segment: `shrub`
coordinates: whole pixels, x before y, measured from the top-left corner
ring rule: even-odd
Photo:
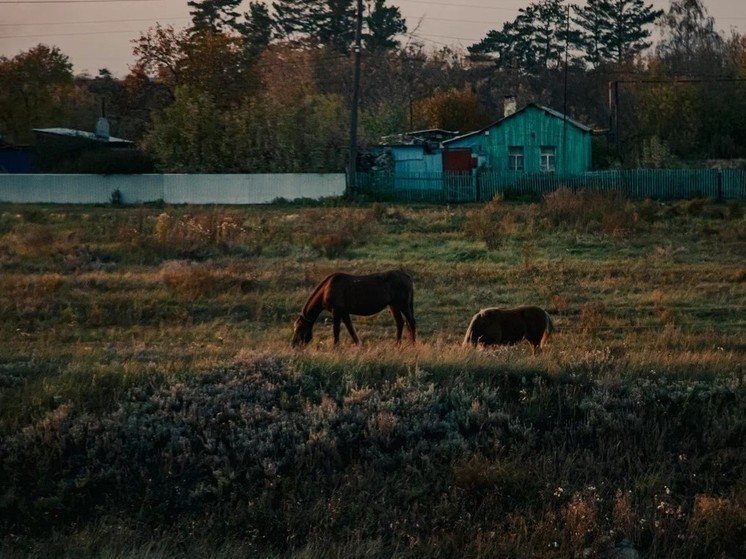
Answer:
[[[115,189],[110,196],[110,204],[113,206],[118,207],[123,205],[123,195],[119,189]]]
[[[465,225],[465,233],[484,242],[489,250],[496,250],[503,244],[506,232],[513,228],[514,224],[514,219],[510,212],[509,208],[503,204],[503,198],[497,195],[480,209],[471,213],[467,218]]]
[[[556,226],[569,227],[580,231],[591,232],[598,230],[615,237],[625,237],[634,232],[638,221],[638,217],[633,205],[628,202],[623,195],[617,192],[601,192],[586,190],[574,192],[566,188],[561,188],[545,196],[542,202],[542,214]]]
[[[161,266],[160,275],[161,281],[176,295],[181,298],[191,300],[206,296],[211,296],[227,292],[231,290],[242,292],[252,288],[252,282],[242,277],[236,277],[227,270],[215,270],[210,263],[200,263],[185,261],[167,261]]]
[[[694,508],[689,523],[689,538],[693,546],[702,556],[715,554],[718,549],[724,555],[737,556],[745,551],[743,546],[746,541],[746,496],[743,492],[734,498],[715,497],[702,494],[696,495],[694,502]]]

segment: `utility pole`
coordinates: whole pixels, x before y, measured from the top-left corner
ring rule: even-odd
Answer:
[[[566,9],[565,49],[564,58],[564,79],[563,102],[563,134],[562,157],[563,173],[567,173],[567,159],[567,101],[568,79],[568,61],[569,39],[570,11],[570,6],[568,5]]]
[[[363,4],[362,0],[357,0],[357,11],[355,35],[354,58],[353,92],[350,119],[349,152],[348,174],[347,181],[347,196],[348,198],[354,195],[356,188],[357,135],[357,129],[359,98],[360,80],[361,50],[363,10]]]

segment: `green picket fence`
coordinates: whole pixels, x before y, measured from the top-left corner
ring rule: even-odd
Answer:
[[[718,200],[746,200],[746,170],[689,169],[671,170],[647,169],[595,171],[571,175],[548,173],[529,174],[513,172],[453,172],[407,175],[388,173],[361,173],[357,175],[357,190],[378,199],[450,203],[486,201],[497,195],[509,197],[524,196],[540,197],[562,188],[574,190],[615,191],[634,199],[651,198],[661,200],[687,199],[700,197]]]

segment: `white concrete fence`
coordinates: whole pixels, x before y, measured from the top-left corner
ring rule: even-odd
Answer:
[[[23,203],[100,204],[110,203],[116,191],[122,204],[131,204],[160,201],[170,204],[266,204],[279,198],[290,200],[303,198],[312,199],[343,196],[345,189],[345,173],[329,174],[153,174],[131,175],[45,174],[0,174],[0,202]]]

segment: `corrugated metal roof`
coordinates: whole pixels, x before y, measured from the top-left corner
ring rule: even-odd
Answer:
[[[404,132],[381,137],[382,145],[406,145],[421,144],[429,142],[439,142],[445,139],[450,139],[458,135],[458,131],[453,131],[437,128]]]
[[[132,141],[127,140],[111,136],[107,138],[99,137],[95,133],[73,129],[65,128],[36,128],[32,130],[39,133],[72,138],[80,138],[93,141],[112,143],[121,143],[132,144]]]
[[[530,103],[508,116],[504,117],[481,129],[452,138],[448,140],[445,140],[441,143],[445,144],[471,136],[479,134],[484,132],[499,125],[503,122],[516,116],[531,107],[544,111],[559,119],[564,120],[568,123],[586,132],[592,132],[592,128],[572,119],[557,111],[548,107],[534,103]]]

